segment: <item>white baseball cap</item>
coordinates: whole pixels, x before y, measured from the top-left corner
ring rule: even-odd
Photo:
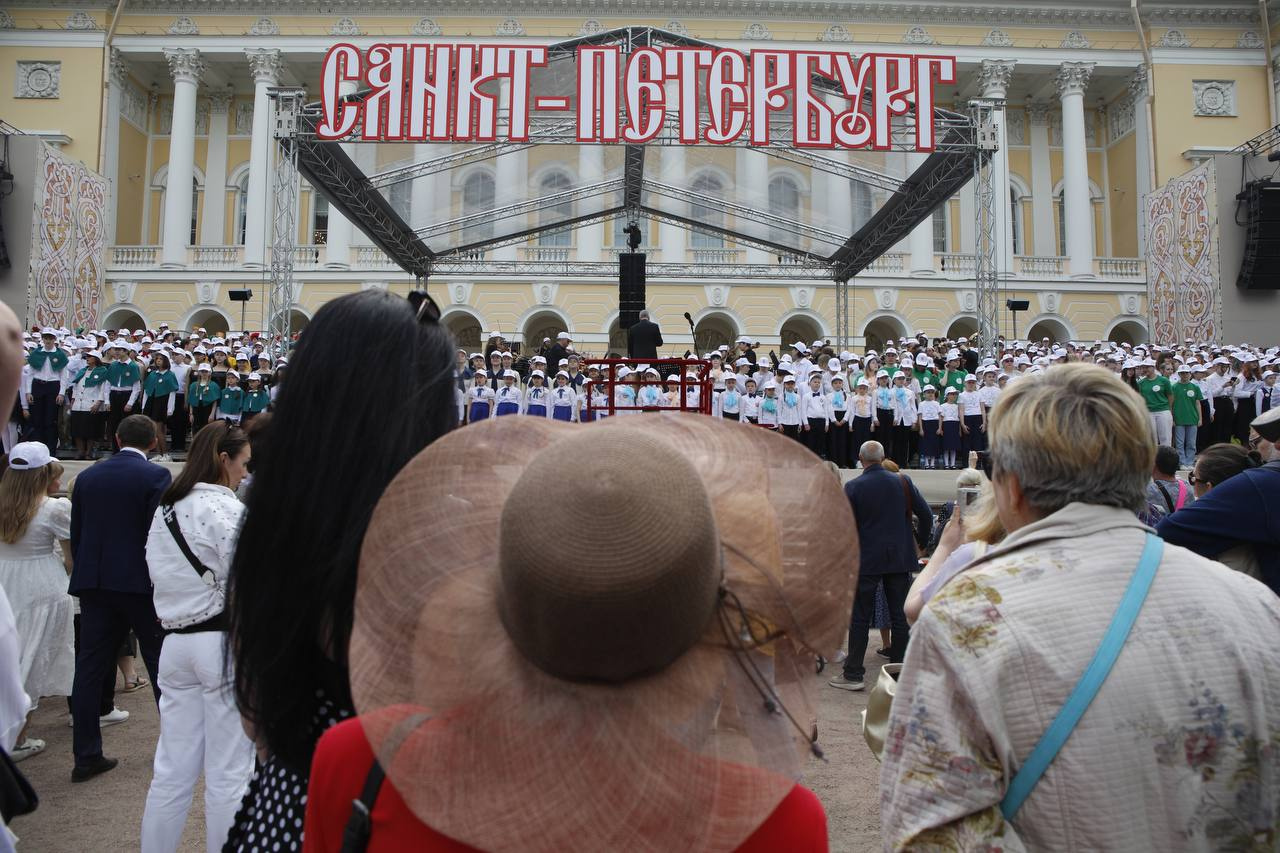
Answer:
[[[41,468],[51,463],[53,459],[47,447],[44,443],[36,441],[28,441],[15,444],[9,454],[8,467],[15,470],[33,470]]]

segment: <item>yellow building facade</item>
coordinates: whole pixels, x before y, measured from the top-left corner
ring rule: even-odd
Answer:
[[[1070,4],[1020,0],[997,6],[781,0],[647,0],[592,5],[592,17],[566,14],[561,2],[380,3],[378,13],[314,14],[305,3],[224,4],[253,13],[193,14],[178,0],[121,3],[0,7],[0,118],[27,134],[37,134],[107,177],[111,189],[102,327],[260,328],[269,281],[271,147],[262,113],[268,86],[299,86],[316,94],[323,55],[338,40],[366,47],[382,40],[429,39],[549,43],[623,26],[652,26],[744,51],[766,47],[949,55],[958,60],[957,82],[937,88],[938,104],[962,111],[973,97],[1002,97],[1000,169],[999,267],[1007,297],[1029,300],[1016,335],[1061,340],[1146,340],[1147,308],[1142,201],[1145,194],[1214,153],[1229,149],[1276,124],[1275,28],[1268,29],[1255,2],[1162,2],[1135,22],[1128,0],[1096,0]],[[835,287],[759,250],[654,222],[641,225],[649,262],[667,273],[648,276],[647,303],[675,352],[744,335],[766,346],[835,336]],[[579,348],[596,354],[619,345],[617,274],[603,272],[624,242],[617,225],[600,223],[486,252],[492,261],[601,261],[599,275],[507,274],[479,263],[465,275],[435,274],[428,283],[455,334],[470,347],[489,331],[535,345],[558,329],[571,330]],[[851,283],[852,344],[873,345],[914,332],[955,335],[977,331],[973,284],[975,200],[970,185]],[[697,148],[678,155],[655,151],[653,166],[695,191],[755,200],[759,210],[855,229],[835,219],[864,216],[884,199],[872,188],[836,202],[820,173],[792,163],[755,164],[740,151]],[[374,287],[407,291],[413,281],[304,185],[299,199],[293,318],[299,327],[331,297]],[[439,176],[424,191],[438,216],[472,213],[519,185],[517,196],[577,185],[592,170],[612,170],[622,158],[621,147],[607,147],[602,164],[570,146],[538,147]],[[421,146],[360,145],[356,161],[370,173],[420,157]],[[857,152],[855,161],[887,173],[910,173],[913,154]],[[192,175],[191,204],[168,204],[168,174]],[[390,199],[412,223],[422,196],[406,191]],[[253,289],[248,304],[232,303],[229,291]],[[701,263],[722,270],[718,275],[692,274]],[[725,274],[733,263],[749,264],[749,274]]]

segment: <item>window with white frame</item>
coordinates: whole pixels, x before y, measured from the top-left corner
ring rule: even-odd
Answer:
[[[1016,186],[1011,186],[1009,190],[1010,196],[1010,217],[1012,240],[1012,253],[1016,255],[1025,255],[1025,244],[1023,214],[1020,192]]]

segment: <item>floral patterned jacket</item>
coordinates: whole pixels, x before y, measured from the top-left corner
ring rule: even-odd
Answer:
[[[882,827],[885,849],[968,851],[1069,850],[1275,850],[1280,848],[1280,600],[1263,584],[1181,548],[1167,545],[1150,593],[1117,663],[1081,721],[1012,822],[1005,822],[998,807],[1008,784],[1060,708],[1092,657],[1137,564],[1148,528],[1124,510],[1076,503],[1018,531],[949,581],[929,603],[914,629],[893,705],[881,774]]]

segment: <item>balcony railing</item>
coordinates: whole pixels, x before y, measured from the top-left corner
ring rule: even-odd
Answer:
[[[220,270],[233,268],[240,265],[241,259],[242,246],[196,246],[191,248],[192,268],[200,270]]]
[[[320,268],[323,254],[323,247],[315,245],[294,246],[293,255],[293,265],[296,270],[312,270]]]
[[[694,263],[707,264],[731,264],[739,262],[740,251],[736,249],[720,248],[695,248],[690,250]]]
[[[904,271],[905,267],[905,255],[902,253],[887,253],[872,261],[867,268],[867,272],[878,273],[900,273]]]
[[[1145,265],[1142,259],[1134,258],[1097,258],[1099,277],[1106,279],[1136,279],[1140,280],[1145,278]]]
[[[529,246],[520,248],[523,260],[534,262],[566,262],[570,260],[573,252],[572,246]]]
[[[373,246],[360,246],[355,249],[356,257],[354,269],[399,269],[396,265],[380,248]]]
[[[1066,258],[1062,257],[1051,257],[1021,256],[1016,259],[1018,263],[1018,270],[1024,277],[1045,277],[1058,278],[1063,277]]]
[[[160,246],[116,246],[112,248],[110,267],[117,269],[127,270],[144,269],[150,269],[157,266],[160,250]]]
[[[243,268],[244,246],[194,246],[187,249],[187,269],[196,272],[239,270]],[[160,269],[161,252],[160,246],[113,246],[108,249],[108,269],[120,272]],[[1067,279],[1068,259],[1057,256],[1019,256],[1014,257],[1013,276],[1031,279]],[[1144,260],[1139,258],[1095,258],[1093,272],[1100,280],[1142,281],[1146,273]],[[690,263],[729,266],[743,262],[745,253],[739,247],[687,248],[685,257]],[[945,276],[963,279],[974,275],[975,259],[973,254],[952,252],[934,254],[934,264]],[[522,246],[519,250],[521,260],[529,262],[566,263],[576,260],[577,250],[571,246]],[[380,248],[373,246],[351,247],[352,270],[399,270]],[[326,247],[318,244],[295,246],[292,258],[295,270],[306,272],[326,269]],[[892,252],[876,258],[864,273],[893,277],[910,277],[906,253]],[[456,258],[466,261],[485,261],[491,254],[483,250],[474,250]],[[661,260],[657,246],[640,246],[638,251],[647,253],[654,264]],[[791,255],[779,255],[769,260],[785,266],[801,263]],[[612,259],[625,248],[607,246],[600,259]]]
[[[945,253],[938,256],[941,271],[945,274],[967,275],[972,276],[975,271],[975,255],[971,253]]]

